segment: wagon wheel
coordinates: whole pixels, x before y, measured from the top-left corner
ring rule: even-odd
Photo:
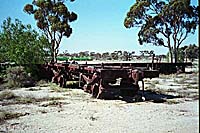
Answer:
[[[97,95],[98,96],[94,96],[98,99],[101,99],[102,97],[102,79],[99,79],[99,83],[98,81],[99,85],[95,87],[95,88]]]
[[[98,87],[98,93],[96,97],[98,99],[100,99],[104,98],[103,89],[104,89],[101,85],[99,86]]]
[[[67,87],[67,80],[65,76],[63,76],[63,78],[62,87],[65,88]]]
[[[58,83],[60,87],[65,87],[63,86],[64,84],[64,79],[62,75],[58,77]]]
[[[99,92],[99,86],[97,85],[93,85],[92,92],[92,97],[97,98],[97,96]]]

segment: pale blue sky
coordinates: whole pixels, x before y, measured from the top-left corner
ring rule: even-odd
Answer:
[[[168,51],[168,49],[163,47],[158,47],[147,44],[142,46],[138,44],[138,39],[137,35],[139,29],[135,28],[130,29],[126,29],[123,24],[124,19],[128,10],[129,10],[130,6],[134,4],[135,0],[77,0],[71,3],[69,0],[66,3],[70,11],[73,11],[78,14],[78,18],[75,22],[71,23],[71,27],[73,28],[73,32],[70,38],[66,38],[62,40],[60,47],[60,52],[67,50],[71,53],[76,52],[84,51],[105,52],[112,52],[118,50],[136,51],[137,54],[141,50],[154,50],[156,54],[166,54]],[[23,12],[23,8],[26,3],[31,3],[33,0],[0,0],[0,23],[2,23],[7,17],[11,17],[13,20],[17,18],[26,24],[30,24],[37,29],[36,24],[34,20],[32,15],[30,16]],[[189,37],[183,44],[197,44],[198,40],[198,31],[196,31],[196,34]],[[192,3],[196,5],[198,4],[198,0],[192,0]]]

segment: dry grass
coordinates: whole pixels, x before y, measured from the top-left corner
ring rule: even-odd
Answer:
[[[193,86],[190,84],[188,84],[187,87],[187,89],[199,89],[199,86]]]
[[[52,91],[53,92],[66,92],[67,89],[59,87],[57,84],[53,83],[49,83],[50,88]]]
[[[59,101],[54,100],[52,101],[51,101],[47,103],[40,105],[43,107],[54,106],[58,106],[59,107],[64,104],[70,104],[68,103],[61,102]]]
[[[49,85],[49,83],[45,80],[41,80],[37,82],[36,85],[36,86],[43,87],[48,87]]]
[[[154,85],[159,84],[159,81],[158,80],[155,80],[150,83]]]
[[[36,103],[44,101],[60,100],[62,100],[65,98],[57,97],[50,97],[40,98],[26,97],[20,97],[16,98],[17,105],[18,104],[23,104]]]
[[[177,104],[181,102],[176,99],[167,99],[166,102],[168,104]]]
[[[5,106],[5,105],[20,104],[27,104],[36,103],[44,101],[49,101],[58,100],[62,100],[65,98],[61,97],[50,97],[38,98],[32,97],[34,96],[24,97],[17,96],[10,90],[6,90],[0,93],[0,100],[2,100],[0,101],[7,100],[2,103],[1,104]]]
[[[68,88],[79,88],[79,81],[67,81],[66,85],[67,85]]]
[[[0,95],[0,100],[2,100],[7,99],[5,100],[16,98],[16,97],[12,91],[10,90],[5,90],[1,92]]]
[[[29,91],[38,91],[43,89],[40,87],[32,87],[27,90]]]
[[[19,113],[9,112],[2,110],[0,110],[0,122],[11,119],[19,118],[19,117],[27,115],[27,113]]]

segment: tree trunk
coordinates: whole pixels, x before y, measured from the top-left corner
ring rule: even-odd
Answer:
[[[178,56],[177,55],[177,49],[175,47],[174,52],[174,58],[175,62],[173,63],[177,63]]]
[[[55,40],[51,40],[52,47],[52,51],[51,54],[52,58],[51,62],[56,63],[56,55],[55,44]]]
[[[169,48],[169,53],[170,59],[170,63],[173,63],[173,49]]]
[[[57,62],[56,57],[56,50],[54,50],[53,53],[54,53],[53,56],[53,62],[56,63]]]

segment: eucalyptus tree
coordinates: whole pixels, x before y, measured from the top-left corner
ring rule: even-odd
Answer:
[[[96,53],[95,56],[96,60],[100,60],[102,57],[101,53]]]
[[[79,52],[79,57],[85,57],[89,56],[89,51],[83,51]]]
[[[186,57],[193,61],[195,59],[199,59],[199,47],[194,44],[190,44],[185,50]]]
[[[178,50],[180,46],[188,36],[195,33],[196,29],[199,24],[199,19],[198,15],[199,11],[199,7],[197,6],[191,5],[190,0],[136,0],[136,3],[133,4],[128,12],[124,21],[124,26],[127,28],[136,27],[140,27],[140,30],[138,34],[139,40],[138,38],[139,44],[143,45],[144,43],[151,44],[158,46],[163,46],[169,49],[170,57],[172,63],[174,58],[176,63],[177,61],[177,56]]]
[[[72,33],[72,29],[69,24],[69,22],[72,22],[76,20],[77,18],[77,14],[74,13],[69,11],[64,2],[64,0],[35,0],[31,3],[33,4],[27,4],[24,6],[24,10],[26,13],[34,15],[34,19],[35,19],[37,23],[37,27],[41,30],[42,30],[45,35],[48,39],[51,44],[52,49],[51,54],[52,58],[52,62],[56,62],[57,61],[56,58],[58,54],[58,49],[60,44],[63,37],[65,37],[69,38]],[[72,2],[75,0],[69,0]]]
[[[117,52],[118,59],[121,60],[122,60],[123,54],[122,56],[122,52],[123,51],[119,50],[115,52]]]
[[[190,45],[179,48],[179,52],[178,57],[179,60],[177,61],[182,62],[183,62],[185,58],[186,60],[184,61],[189,61],[187,59],[188,59],[192,61],[193,63],[194,59],[198,59],[199,57],[199,47],[194,44],[190,44]]]
[[[128,55],[129,55],[128,51],[123,51],[123,54],[122,54],[124,58],[125,61],[128,61]]]
[[[108,60],[106,59],[110,58],[110,53],[109,52],[105,52],[103,53],[102,54],[102,59],[104,60]]]
[[[114,60],[118,60],[118,56],[117,51],[115,51],[110,54],[110,55],[113,61]]]

